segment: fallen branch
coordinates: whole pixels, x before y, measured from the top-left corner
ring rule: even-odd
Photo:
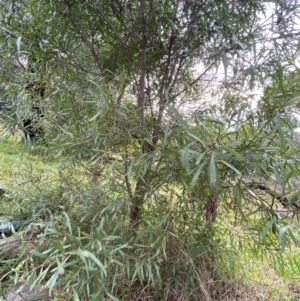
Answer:
[[[25,284],[20,291],[11,291],[6,297],[6,301],[23,301],[44,300],[50,300],[51,298],[49,295],[49,290],[47,289],[43,289],[39,286],[34,286],[31,290],[29,285]]]
[[[32,250],[34,247],[33,243],[37,240],[37,235],[41,233],[42,231],[43,230],[37,228],[34,224],[30,224],[27,229],[18,233],[15,233],[13,236],[7,237],[0,239],[0,258],[1,260],[5,259],[9,259],[13,257],[20,248],[20,247],[25,248],[27,249],[25,250]]]
[[[265,192],[271,196],[279,201],[285,208],[289,208],[291,205],[297,213],[300,213],[300,201],[292,201],[288,199],[289,198],[283,195],[283,194],[273,190],[269,188],[263,184],[259,183],[246,183],[247,187],[251,189],[258,189]]]

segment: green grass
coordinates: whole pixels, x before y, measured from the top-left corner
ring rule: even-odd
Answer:
[[[41,146],[35,146],[31,148],[27,145],[19,138],[10,137],[10,138],[0,140],[0,186],[6,191],[8,196],[7,200],[2,200],[2,204],[0,212],[3,214],[17,214],[24,209],[24,203],[29,202],[28,195],[32,193],[34,189],[42,188],[42,184],[43,180],[54,176],[57,172],[57,163],[49,160],[47,156],[43,155],[46,149]],[[27,179],[35,177],[36,181],[31,181],[37,185],[32,185]]]
[[[3,182],[4,185],[9,185],[9,183],[13,178],[19,174],[20,170],[25,168],[29,168],[41,172],[46,172],[55,168],[55,164],[47,162],[41,155],[35,153],[33,148],[30,152],[28,147],[24,143],[10,139],[0,141],[0,167],[1,165],[0,174],[0,182]]]

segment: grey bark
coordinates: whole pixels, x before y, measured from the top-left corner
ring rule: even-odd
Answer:
[[[29,285],[25,284],[22,288],[18,294],[16,291],[11,291],[6,297],[6,301],[23,301],[28,300],[26,301],[33,300],[39,300],[43,301],[47,300],[51,300],[51,298],[48,293],[48,289],[41,289],[41,287],[40,286],[36,286],[31,289]]]
[[[32,224],[27,228],[27,229],[18,233],[15,233],[13,236],[7,237],[0,239],[0,260],[3,260],[12,258],[21,248],[26,249],[26,251],[29,251],[34,249],[34,242],[36,242],[38,233],[41,233],[41,229],[39,229]]]
[[[37,228],[34,224],[30,224],[26,230],[16,233],[12,236],[5,238],[0,239],[0,260],[12,258],[19,250],[24,250],[24,248],[29,252],[35,249],[35,246],[38,241],[37,235],[43,230]],[[47,300],[51,300],[48,289],[43,289],[38,285],[30,289],[30,285],[26,284],[19,290],[11,291],[6,295],[5,299],[0,299],[0,301],[20,301]]]

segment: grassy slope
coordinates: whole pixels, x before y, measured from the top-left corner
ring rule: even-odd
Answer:
[[[32,148],[29,151],[29,147],[23,143],[18,139],[11,138],[4,140],[0,140],[0,187],[2,187],[11,194],[11,192],[17,192],[19,185],[26,185],[26,178],[29,174],[37,176],[40,180],[48,175],[56,172],[55,164],[53,162],[49,162],[39,154],[38,148]],[[0,212],[7,214],[16,213],[21,210],[19,200],[15,200],[11,198],[8,203],[4,201],[1,207]],[[37,187],[39,184],[37,180]]]
[[[224,296],[222,300],[287,300],[300,300],[300,287],[298,279],[300,275],[297,268],[293,269],[292,264],[290,268],[286,267],[282,270],[281,277],[275,273],[270,260],[260,261],[255,260],[251,252],[247,253],[243,252],[233,257],[224,258],[222,265],[227,265],[232,271],[232,286],[231,290]],[[16,188],[15,183],[23,183],[20,180],[26,171],[30,170],[43,175],[54,174],[56,169],[55,164],[44,161],[43,156],[39,155],[37,149],[32,149],[30,153],[23,144],[17,140],[9,139],[11,140],[0,141],[0,183],[9,190]],[[6,214],[17,212],[20,208],[17,203],[10,200],[9,204],[2,201],[1,212]],[[207,291],[216,290],[219,284],[221,286],[224,284],[213,282],[213,286],[210,279],[204,276],[202,282]],[[284,259],[293,261],[295,257],[290,254],[286,254]],[[230,245],[230,239],[225,238],[226,243]]]

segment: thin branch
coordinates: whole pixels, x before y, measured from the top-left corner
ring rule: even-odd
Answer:
[[[107,16],[101,9],[98,5],[97,7],[94,2],[90,0],[88,0],[88,2],[101,16],[107,23],[113,32],[119,43],[125,52],[126,56],[132,72],[132,74],[134,81],[138,87],[138,80],[136,77],[134,68],[132,60],[132,54],[128,52],[128,46],[124,39],[123,39],[119,33],[119,32],[115,27],[112,22]],[[126,32],[129,29],[125,28],[124,28]],[[115,13],[115,17],[119,20],[116,15]],[[132,5],[129,6],[132,7]],[[131,14],[131,9],[130,12]]]
[[[118,31],[117,30],[114,26],[113,24],[106,15],[99,7],[94,4],[94,2],[89,0],[88,2],[100,15],[107,23],[114,33],[122,47],[125,49],[127,48],[127,46],[125,42],[122,38]]]
[[[85,32],[80,28],[78,26],[76,22],[76,20],[70,11],[69,12],[67,15],[68,15],[70,20],[75,28],[80,34],[82,39],[85,44],[89,49],[94,58],[94,60],[95,62],[104,77],[104,71],[102,67],[100,62],[100,58],[98,53],[93,44],[89,41]]]
[[[160,127],[162,120],[163,114],[166,104],[166,100],[164,94],[164,93],[166,86],[165,84],[167,80],[170,66],[171,65],[172,51],[175,43],[176,37],[174,32],[173,30],[169,40],[168,51],[168,53],[165,70],[163,77],[161,81],[161,86],[158,93],[159,97],[159,109],[156,121],[155,122],[152,141],[154,146],[158,141],[160,131]],[[173,21],[176,17],[179,4],[179,0],[178,0],[175,7],[173,15]]]
[[[129,183],[128,168],[128,154],[126,149],[126,153],[124,163],[125,172],[124,172],[126,188],[129,196],[132,200],[133,196],[133,195],[130,182]]]
[[[215,62],[214,62],[206,68],[198,77],[189,84],[187,85],[190,87],[192,86],[202,78],[215,64]],[[174,98],[175,98],[179,96],[186,91],[187,88],[185,88],[183,89],[174,96]]]

